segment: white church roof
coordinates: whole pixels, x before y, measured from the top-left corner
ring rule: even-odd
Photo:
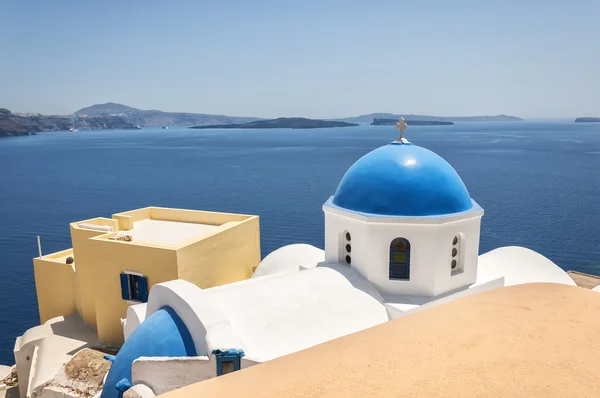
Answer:
[[[273,277],[259,278],[243,283],[239,283],[206,290],[213,297],[229,320],[234,330],[242,342],[246,358],[261,361],[265,361],[304,349],[335,338],[366,329],[389,320],[385,306],[368,294],[354,287],[343,275],[331,268],[320,267],[312,269]]]
[[[478,257],[478,281],[483,280],[489,280],[504,277],[504,286],[509,286],[528,283],[541,282],[557,283],[576,286],[572,278],[562,269],[544,256],[527,248],[514,246],[495,249]]]
[[[277,249],[265,257],[260,263],[253,275],[253,278],[287,272],[295,272],[301,269],[313,268],[319,263],[325,261],[325,255],[323,250],[307,244],[292,244]]]

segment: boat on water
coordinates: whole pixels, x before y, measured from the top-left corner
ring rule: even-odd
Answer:
[[[75,119],[73,119],[72,122],[72,127],[68,130],[71,132],[76,132],[80,131],[76,128]]]
[[[168,129],[168,126],[164,125],[166,126],[162,126],[162,129]]]

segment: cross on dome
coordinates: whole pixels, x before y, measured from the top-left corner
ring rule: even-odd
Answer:
[[[401,143],[409,142],[403,137],[403,133],[404,131],[408,126],[404,118],[402,117],[401,116],[399,120],[396,124],[396,129],[400,131],[400,137],[395,141],[398,142],[403,142]]]

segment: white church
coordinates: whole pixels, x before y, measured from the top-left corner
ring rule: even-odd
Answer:
[[[457,172],[437,154],[409,142],[402,136],[406,125],[402,119],[398,125],[400,138],[363,156],[346,173],[333,196],[323,206],[325,225],[324,250],[305,244],[295,244],[280,248],[264,258],[251,279],[204,290],[186,281],[176,280],[153,286],[147,303],[130,306],[123,322],[125,343],[114,360],[102,393],[102,397],[116,397],[131,386],[141,395],[152,395],[296,352],[463,296],[506,286],[535,282],[547,282],[576,285],[567,273],[542,255],[522,247],[502,247],[479,256],[480,226],[484,211],[472,198]]]

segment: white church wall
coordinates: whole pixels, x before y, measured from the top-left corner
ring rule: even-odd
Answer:
[[[438,295],[475,283],[477,279],[477,266],[479,250],[481,216],[440,224],[435,247],[437,254],[436,262],[438,269],[437,269],[434,295]],[[454,259],[458,262],[454,271],[452,268],[452,261]],[[458,253],[456,257],[452,257],[452,251],[455,247]],[[457,245],[453,245],[453,239],[457,237]]]
[[[369,251],[369,232],[365,222],[340,215],[331,212],[325,211],[325,261],[333,263],[347,263],[346,259],[346,255],[350,256],[350,264],[366,278],[368,274],[367,262],[365,261]],[[345,235],[346,232],[350,233],[351,240],[347,241]],[[347,252],[345,249],[346,244],[350,244],[351,251]]]
[[[432,249],[432,242],[437,241],[438,225],[429,225],[390,223],[368,223],[369,235],[368,250],[362,254],[360,260],[366,262],[369,269],[368,278],[381,292],[406,295],[429,296],[434,295],[434,282],[437,269],[435,265],[436,251]],[[410,272],[409,279],[390,279],[390,245],[395,238],[405,238],[410,244]]]
[[[377,287],[380,292],[384,293],[433,297],[473,283],[477,280],[477,259],[479,247],[481,217],[484,211],[474,202],[473,211],[438,218],[432,217],[366,217],[365,215],[333,207],[328,203],[324,204],[325,222],[325,257],[328,262],[345,262],[340,248],[343,244],[343,231],[352,232],[352,243],[351,266]],[[400,279],[390,279],[389,273],[390,253],[390,245],[395,238],[404,238],[410,242],[410,278],[406,280]],[[457,268],[451,270],[453,242],[455,235],[459,237],[457,244]]]

